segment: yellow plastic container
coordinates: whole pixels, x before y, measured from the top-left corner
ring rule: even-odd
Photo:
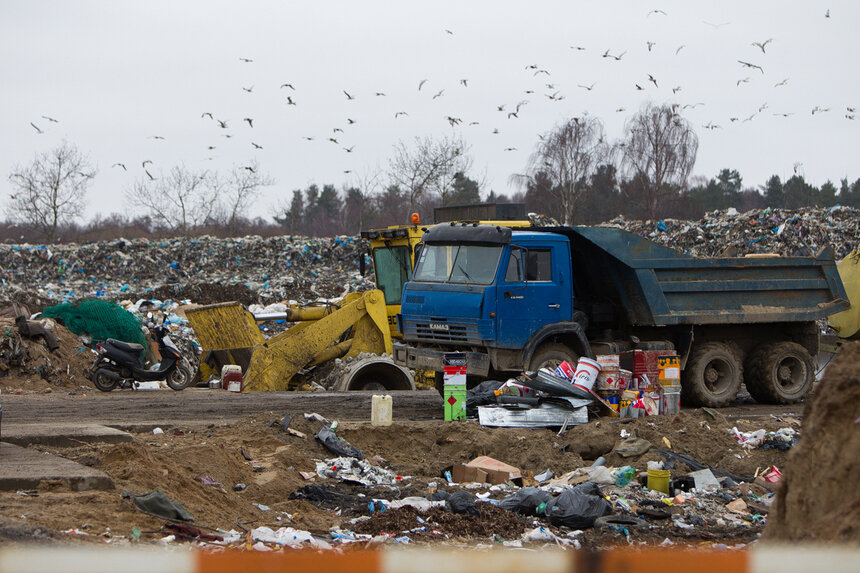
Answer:
[[[647,469],[647,488],[653,490],[658,491],[668,495],[669,493],[669,481],[671,473],[670,470],[657,470]]]

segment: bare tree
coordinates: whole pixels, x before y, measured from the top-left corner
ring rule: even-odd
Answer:
[[[33,226],[50,243],[56,239],[58,225],[67,223],[82,214],[86,201],[87,188],[97,171],[75,145],[64,141],[52,151],[37,154],[32,163],[25,166],[16,166],[8,176],[14,190],[10,195],[11,202],[8,208],[9,214],[12,218]]]
[[[673,193],[684,186],[695,163],[698,146],[698,139],[690,123],[674,112],[672,106],[666,105],[657,106],[648,103],[626,123],[624,141],[619,144],[622,167],[628,176],[636,178],[640,183],[637,187],[641,195],[640,199],[647,214],[652,219],[657,217],[657,207],[662,198]]]
[[[562,223],[566,225],[572,224],[590,177],[596,168],[605,158],[607,147],[605,143],[604,126],[600,119],[586,114],[581,117],[575,117],[557,126],[550,132],[542,136],[528,162],[525,174],[515,174],[511,179],[525,186],[534,185],[539,179],[549,183],[548,192],[559,202]]]
[[[413,211],[426,200],[431,200],[436,196],[444,200],[453,188],[456,173],[467,174],[472,167],[472,161],[467,144],[459,137],[445,138],[438,140],[428,136],[422,139],[416,137],[413,148],[402,141],[395,145],[394,154],[390,159],[388,173],[391,186],[396,186],[409,192],[409,210]]]
[[[208,171],[196,172],[189,170],[184,165],[173,167],[167,174],[161,173],[159,177],[149,177],[137,180],[126,192],[126,198],[131,204],[146,209],[156,224],[186,236],[191,228],[215,219],[221,192],[216,179]]]
[[[260,194],[262,187],[274,185],[274,179],[260,170],[258,162],[254,160],[249,165],[237,166],[235,164],[224,180],[220,181],[217,174],[213,174],[210,185],[211,189],[217,189],[220,200],[218,220],[231,231],[235,231],[238,224],[247,214],[248,210]]]

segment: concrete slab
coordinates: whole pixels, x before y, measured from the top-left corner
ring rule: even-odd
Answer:
[[[62,424],[29,423],[25,424],[3,424],[1,441],[23,446],[37,444],[58,447],[69,447],[78,446],[82,443],[120,443],[133,441],[133,436],[126,432],[106,426],[97,424],[78,424],[70,425]]]
[[[73,491],[100,490],[110,490],[115,488],[112,478],[100,471],[54,455],[39,452],[8,443],[0,442],[0,491],[15,491],[21,489],[36,489],[43,480],[64,480]]]

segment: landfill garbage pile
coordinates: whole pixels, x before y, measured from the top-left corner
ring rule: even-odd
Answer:
[[[336,297],[353,290],[363,290],[372,286],[372,273],[363,278],[359,273],[359,258],[366,249],[360,237],[345,236],[319,239],[299,236],[220,238],[205,236],[196,238],[176,238],[167,240],[125,239],[79,244],[72,243],[56,245],[0,244],[0,299],[66,302],[88,297],[103,297],[116,300],[149,296],[156,298],[190,299],[199,304],[224,301],[225,290],[234,295],[246,295],[243,285],[255,293],[259,301],[301,300]],[[257,301],[241,300],[246,304]]]
[[[100,469],[113,479],[117,489],[76,496],[49,486],[28,492],[0,492],[0,501],[9,516],[27,515],[27,523],[41,525],[65,542],[101,539],[113,543],[214,543],[263,551],[302,546],[326,550],[350,544],[416,544],[420,545],[597,548],[631,544],[742,546],[757,539],[773,510],[774,490],[791,451],[764,447],[742,448],[738,434],[798,435],[798,421],[790,417],[730,421],[718,412],[697,411],[612,422],[605,419],[574,427],[562,436],[545,429],[487,428],[472,422],[399,422],[387,427],[332,421],[315,414],[265,412],[238,422],[219,426],[183,425],[143,432],[126,444],[80,444],[65,448],[33,446]],[[194,521],[169,524],[119,497],[122,492],[149,499],[159,489],[160,504],[171,511],[180,506]],[[332,455],[334,448],[354,455]]]
[[[698,221],[668,219],[658,220],[632,221],[620,216],[600,226],[618,227],[688,254],[701,257],[734,256],[761,253],[778,254],[784,256],[812,256],[823,247],[831,245],[837,260],[842,259],[858,246],[860,239],[860,209],[844,206],[835,206],[830,208],[810,208],[794,210],[767,208],[738,213],[734,208],[710,212]]]
[[[836,360],[828,369],[823,380],[807,403],[804,413],[804,432],[782,470],[785,476],[781,481],[776,497],[776,511],[764,534],[767,539],[783,541],[815,541],[823,543],[847,543],[860,544],[860,490],[855,486],[860,464],[860,378],[860,343],[853,342],[844,346]]]

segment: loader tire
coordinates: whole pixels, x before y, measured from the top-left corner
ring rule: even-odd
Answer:
[[[731,403],[737,395],[743,377],[743,367],[741,361],[731,346],[721,342],[709,342],[696,347],[688,358],[682,381],[682,397],[684,404],[696,406],[722,407]]]
[[[765,344],[755,349],[749,359],[749,370],[746,385],[750,394],[758,403],[791,404],[802,400],[812,388],[815,376],[815,371],[813,361],[807,350],[801,345],[791,341]]]

